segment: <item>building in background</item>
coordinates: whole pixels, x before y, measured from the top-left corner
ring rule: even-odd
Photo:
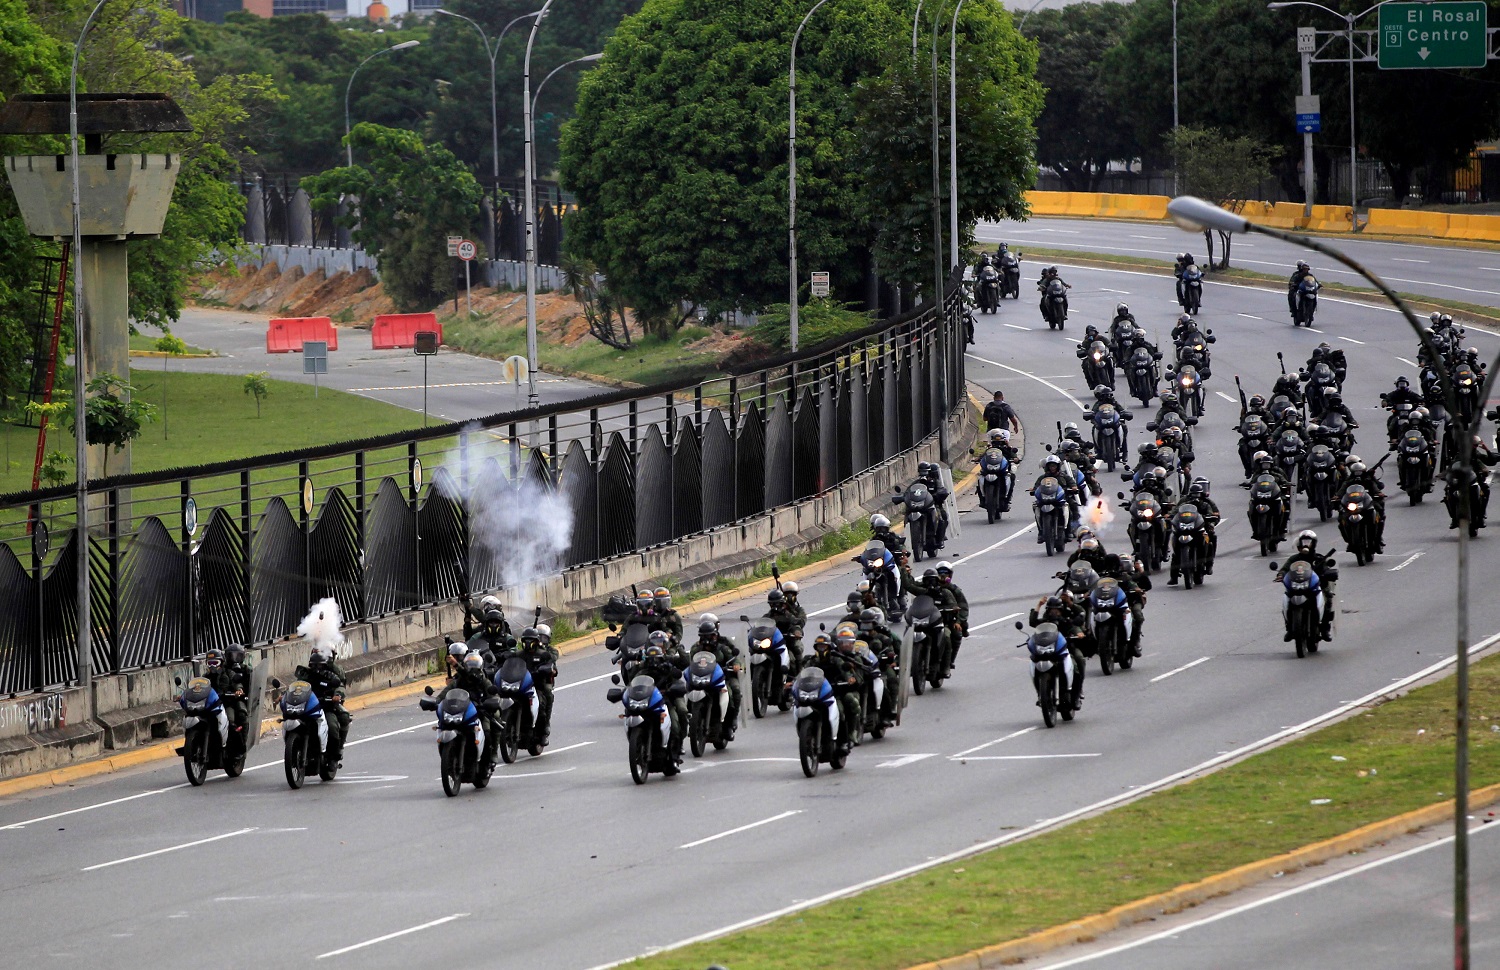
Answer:
[[[409,14],[424,16],[444,6],[444,0],[174,0],[179,14],[189,18],[218,23],[222,23],[227,13],[242,10],[264,17],[314,13],[323,13],[332,19],[369,18],[378,21],[387,20]]]

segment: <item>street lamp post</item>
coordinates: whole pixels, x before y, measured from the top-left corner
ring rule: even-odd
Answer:
[[[1179,128],[1178,62],[1178,0],[1172,0],[1172,67],[1173,89],[1173,132],[1175,137]],[[1179,190],[1180,168],[1174,151],[1173,168],[1174,196]]]
[[[949,123],[949,153],[950,169],[949,178],[950,234],[949,238],[955,264],[959,261],[960,243],[959,231],[957,170],[958,172],[956,73],[956,28],[958,17],[965,0],[959,0],[955,7],[950,27]]]
[[[794,35],[790,50],[789,73],[789,133],[788,156],[788,189],[789,211],[788,225],[789,241],[788,263],[789,281],[789,336],[790,348],[795,354],[799,344],[799,281],[797,257],[796,216],[796,50],[802,31],[813,15],[827,0],[818,0],[802,19]]]
[[[1295,6],[1307,6],[1317,8],[1345,21],[1348,50],[1348,76],[1350,143],[1349,147],[1350,161],[1349,179],[1350,183],[1351,229],[1356,231],[1360,229],[1357,213],[1357,153],[1354,70],[1355,56],[1354,26],[1356,21],[1392,0],[1384,0],[1356,14],[1344,14],[1311,0],[1281,0],[1267,4],[1268,9],[1277,10]],[[1303,61],[1305,70],[1308,61]]]
[[[1470,970],[1468,810],[1469,778],[1468,751],[1469,551],[1470,493],[1469,480],[1473,475],[1474,423],[1454,426],[1460,412],[1452,379],[1447,376],[1439,382],[1448,414],[1448,432],[1454,436],[1458,456],[1448,473],[1450,483],[1459,485],[1456,607],[1455,714],[1454,949],[1454,970]],[[1333,258],[1368,280],[1399,310],[1435,366],[1445,359],[1414,312],[1385,282],[1339,250],[1311,238],[1262,226],[1195,197],[1178,197],[1168,203],[1168,213],[1181,228],[1191,231],[1249,232],[1263,234],[1304,247]],[[1487,401],[1500,368],[1499,362],[1490,368],[1478,399]]]
[[[506,33],[519,22],[537,16],[536,11],[518,16],[505,24],[492,46],[483,28],[478,22],[466,16],[441,8],[436,8],[433,13],[453,17],[467,22],[479,32],[489,60],[490,68],[490,77],[492,144],[492,177],[497,183],[499,178],[498,133],[498,119],[496,73],[497,55]]]
[[[83,718],[91,718],[94,709],[90,687],[92,677],[89,543],[87,526],[88,482],[85,350],[86,352],[81,221],[81,197],[78,142],[77,79],[82,46],[107,0],[99,0],[85,22],[74,48],[70,77],[69,138],[71,161],[71,207],[74,299],[74,388],[76,584],[76,673],[84,708]]]
[[[558,66],[548,73],[537,86],[532,96],[532,109],[534,113],[541,92],[546,84],[554,76],[569,67],[580,64],[599,61],[605,55],[601,52],[573,59]]]
[[[527,43],[523,71],[523,104],[525,187],[525,231],[526,302],[528,378],[528,407],[535,407],[540,403],[536,387],[537,349],[536,299],[536,221],[534,184],[535,176],[533,118],[531,83],[531,57],[537,32],[554,0],[548,0],[536,11]]]
[[[938,40],[944,2],[939,0],[933,20],[931,47],[931,127],[932,189],[934,261],[933,302],[940,316],[944,289],[943,285],[945,265],[942,232],[941,165],[938,83]]]
[[[346,161],[348,166],[353,167],[352,152],[350,110],[350,97],[353,82],[359,71],[364,65],[374,58],[389,53],[415,47],[421,45],[419,40],[410,40],[375,52],[364,59],[352,72],[346,85],[346,92],[344,102],[345,111],[346,145]]]

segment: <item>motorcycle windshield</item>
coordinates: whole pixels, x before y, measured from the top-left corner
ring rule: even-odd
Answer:
[[[932,597],[925,595],[920,595],[914,598],[907,611],[907,618],[912,625],[934,625],[940,622],[940,613]]]
[[[925,485],[915,484],[908,487],[904,494],[905,504],[908,511],[923,511],[934,503],[930,492]]]

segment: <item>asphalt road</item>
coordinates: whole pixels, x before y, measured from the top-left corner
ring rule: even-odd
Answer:
[[[1425,245],[1341,236],[1327,241],[1388,282],[1395,290],[1485,306],[1500,307],[1500,251],[1466,248],[1461,245]],[[1189,251],[1201,262],[1206,258],[1202,233],[1187,233],[1170,224],[1047,217],[1023,222],[982,223],[977,229],[975,238],[986,243],[1003,241],[1024,253],[1028,246],[1142,257],[1171,262],[1179,252]],[[1231,265],[1244,269],[1288,277],[1299,258],[1307,260],[1319,280],[1368,288],[1368,282],[1336,261],[1267,236],[1237,233],[1232,239]],[[1027,275],[1037,276],[1041,256],[1027,267]],[[1290,322],[1283,303],[1279,320]]]
[[[1024,964],[1046,970],[1080,967],[1116,970],[1261,970],[1324,970],[1331,966],[1359,967],[1363,970],[1401,970],[1448,965],[1452,959],[1452,844],[1451,827],[1431,830],[1370,853],[1346,857],[1162,919]],[[1500,884],[1500,823],[1470,829],[1471,893],[1471,966],[1500,966],[1500,905],[1486,888]]]
[[[266,371],[275,379],[311,384],[314,377],[304,374],[302,354],[268,354],[265,349],[266,315],[230,310],[187,308],[172,332],[189,344],[218,352],[222,356],[211,358],[187,358],[171,361],[170,368],[198,372],[240,375],[254,371]],[[341,350],[330,351],[328,372],[317,377],[322,386],[347,391],[419,412],[423,409],[423,360],[408,350],[371,350],[369,331],[340,328]],[[526,386],[519,388],[504,380],[501,362],[444,349],[428,360],[428,409],[434,423],[465,420],[526,407]],[[543,406],[613,389],[591,382],[537,372],[537,392]]]
[[[1268,390],[1276,373],[1275,348],[1301,362],[1320,338],[1339,344],[1350,358],[1346,399],[1363,421],[1361,451],[1373,460],[1383,449],[1375,395],[1404,371],[1415,341],[1393,311],[1323,299],[1316,333],[1290,328],[1280,293],[1210,283],[1202,321],[1216,330],[1210,407],[1197,432],[1199,462],[1225,512],[1218,569],[1205,587],[1188,591],[1159,584],[1148,610],[1144,659],[1107,680],[1092,669],[1077,721],[1043,729],[1012,621],[1056,585],[1024,511],[990,527],[969,513],[948,551],[971,603],[973,636],[948,687],[913,700],[902,726],[854,751],[846,770],[804,780],[797,765],[792,716],[780,713],[750,724],[728,750],[689,764],[680,778],[631,784],[622,729],[603,695],[612,666],[596,651],[563,662],[551,753],[499,770],[489,790],[443,798],[429,721],[412,702],[358,715],[340,780],[291,793],[282,780],[276,739],[254,752],[245,777],[188,789],[176,762],[0,802],[0,849],[11,877],[0,888],[0,907],[8,914],[7,963],[56,967],[107,951],[119,966],[197,967],[206,956],[236,966],[274,954],[279,965],[403,967],[435,959],[447,964],[591,968],[878,880],[1134,792],[1386,688],[1442,660],[1452,639],[1453,535],[1437,502],[1409,509],[1393,489],[1387,555],[1361,569],[1343,557],[1337,641],[1303,661],[1282,641],[1278,591],[1248,534],[1234,436],[1233,374],[1251,390]],[[1075,312],[1064,336],[1042,326],[1029,280],[998,317],[982,317],[968,375],[987,388],[1003,389],[1029,427],[1028,481],[1053,422],[1074,418],[1083,385],[1073,348],[1085,322],[1105,323],[1115,303],[1125,298],[1146,326],[1164,336],[1176,314],[1169,277],[1067,268]],[[804,604],[833,620],[856,577],[850,564],[802,585]],[[1474,640],[1500,633],[1500,600],[1474,597]],[[1497,538],[1484,533],[1472,549],[1478,577],[1500,566]],[[1126,544],[1119,519],[1104,532],[1110,548]],[[1316,526],[1316,515],[1298,506],[1293,527]],[[1472,338],[1488,354],[1500,348],[1491,334]],[[726,619],[756,606],[750,602],[719,611]]]

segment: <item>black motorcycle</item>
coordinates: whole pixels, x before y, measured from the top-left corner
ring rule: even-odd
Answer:
[[[920,595],[912,600],[908,615],[915,629],[910,670],[912,692],[921,696],[928,685],[935,689],[940,688],[948,675],[951,660],[948,637],[941,613],[930,596]]]
[[[1159,377],[1158,366],[1159,354],[1153,355],[1147,348],[1138,346],[1132,350],[1125,366],[1126,377],[1131,396],[1139,400],[1143,407],[1148,407],[1156,395],[1156,388]]]
[[[790,692],[787,685],[787,675],[790,669],[788,650],[785,640],[776,643],[778,630],[772,617],[762,617],[752,620],[742,615],[741,620],[748,623],[745,653],[750,662],[750,677],[751,711],[755,718],[763,718],[773,704],[782,712],[789,710],[791,705]]]
[[[1041,709],[1044,723],[1049,728],[1054,727],[1059,713],[1064,721],[1072,721],[1075,714],[1066,672],[1067,666],[1071,664],[1070,652],[1065,639],[1054,624],[1045,623],[1038,625],[1021,645],[1028,649],[1032,666],[1031,677],[1037,696],[1037,706]],[[1024,626],[1018,621],[1015,628],[1024,631]]]
[[[1301,492],[1305,489],[1305,482],[1301,477],[1301,470],[1306,453],[1306,445],[1300,434],[1293,428],[1285,428],[1280,433],[1274,443],[1271,453],[1279,469],[1288,482],[1292,484],[1294,493]]]
[[[1000,294],[1000,275],[993,266],[985,265],[978,272],[975,288],[975,297],[981,313],[998,313]]]
[[[1327,522],[1334,512],[1335,497],[1339,494],[1339,483],[1340,477],[1338,460],[1333,450],[1325,443],[1319,442],[1310,449],[1306,459],[1304,471],[1308,504],[1317,510],[1321,521]]]
[[[1270,473],[1259,473],[1254,476],[1251,483],[1248,515],[1253,537],[1260,544],[1260,555],[1265,556],[1272,554],[1285,536],[1286,524],[1288,516],[1287,499],[1279,482]]]
[[[244,724],[229,726],[227,742],[221,737],[217,721],[224,708],[223,700],[205,677],[194,677],[189,681],[177,701],[182,710],[184,731],[183,744],[176,749],[182,758],[188,782],[195,787],[205,784],[209,770],[224,770],[228,777],[235,778],[243,772],[248,749],[258,736],[260,723],[258,716]],[[181,678],[174,678],[174,683],[181,687]],[[247,737],[247,725],[252,733]]]
[[[1337,378],[1332,369],[1326,363],[1319,361],[1310,372],[1305,372],[1302,376],[1305,383],[1306,402],[1310,414],[1321,415],[1326,411],[1326,398],[1328,394],[1338,392]]]
[[[1115,363],[1110,349],[1102,338],[1093,340],[1087,346],[1078,349],[1077,354],[1081,360],[1082,371],[1085,382],[1090,388],[1096,388],[1102,385],[1113,389],[1115,385]]]
[[[1258,414],[1251,413],[1246,415],[1239,425],[1240,440],[1238,450],[1244,470],[1245,478],[1249,478],[1253,468],[1252,457],[1257,452],[1266,449],[1271,440],[1271,430],[1264,418]]]
[[[841,713],[834,685],[829,682],[822,668],[810,665],[799,672],[793,687],[796,708],[799,760],[804,776],[811,778],[817,774],[820,764],[827,763],[835,770],[843,769],[848,753],[844,735],[855,727],[841,723]]]
[[[1066,285],[1061,279],[1053,278],[1048,281],[1043,291],[1043,317],[1050,329],[1063,330],[1066,321],[1068,309],[1068,302],[1066,292]]]
[[[1184,362],[1179,364],[1174,371],[1169,371],[1168,375],[1176,387],[1184,417],[1196,418],[1204,414],[1204,395],[1203,380],[1199,368],[1191,363]]]
[[[1309,564],[1303,561],[1295,561],[1288,567],[1286,575],[1282,577],[1283,593],[1282,611],[1286,633],[1291,636],[1299,659],[1317,651],[1320,640],[1320,599],[1323,595],[1319,577]],[[1269,567],[1275,572],[1278,568],[1278,563],[1272,562]]]
[[[1104,675],[1112,675],[1116,663],[1123,670],[1132,668],[1134,656],[1130,645],[1132,617],[1129,607],[1127,594],[1121,589],[1118,581],[1110,576],[1099,579],[1089,593],[1086,601],[1089,609],[1089,630],[1094,642],[1094,648]]]
[[[1293,316],[1294,326],[1304,326],[1311,327],[1316,313],[1319,293],[1322,285],[1310,274],[1303,277],[1296,290],[1295,301],[1296,310]]]
[[[938,550],[938,515],[935,500],[926,485],[916,482],[909,486],[902,495],[907,524],[907,536],[914,560],[919,562],[925,557],[936,558]]]
[[[1000,520],[1004,512],[1009,512],[1011,492],[1014,486],[1014,475],[1008,460],[1000,449],[992,448],[986,450],[976,461],[980,478],[979,487],[982,507],[986,510],[988,522],[992,524]]]
[[[1421,430],[1410,425],[1402,433],[1396,447],[1399,487],[1408,494],[1410,506],[1420,504],[1425,494],[1433,489],[1433,462],[1431,445]]]
[[[1020,293],[1020,271],[1019,267],[1020,259],[1013,253],[1008,251],[1000,254],[999,259],[999,264],[1001,275],[1001,289],[1000,296],[1003,298],[1007,296],[1014,299],[1019,299]]]
[[[1185,312],[1191,315],[1196,315],[1200,312],[1203,286],[1203,272],[1195,265],[1190,265],[1182,272],[1180,288],[1181,296],[1180,304]]]
[[[1135,557],[1147,571],[1153,573],[1159,571],[1168,553],[1166,541],[1166,513],[1156,496],[1147,491],[1136,491],[1126,505],[1131,519],[1127,529]],[[1124,495],[1120,492],[1119,497],[1124,500]]]
[[[1173,570],[1180,575],[1185,589],[1190,589],[1195,585],[1203,585],[1208,561],[1208,539],[1205,522],[1196,505],[1185,503],[1177,508],[1173,516],[1171,529],[1173,540]]]
[[[540,697],[536,689],[533,676],[526,661],[521,656],[511,656],[503,662],[496,679],[498,694],[496,699],[499,716],[499,734],[497,744],[502,760],[507,764],[516,762],[520,749],[525,749],[533,757],[541,756],[545,745],[537,728],[540,712]],[[631,628],[644,630],[644,626]]]
[[[1340,500],[1339,519],[1340,532],[1350,552],[1355,555],[1357,565],[1362,566],[1373,560],[1378,551],[1380,531],[1379,513],[1368,490],[1358,483],[1347,486]]]
[[[1049,557],[1064,550],[1067,542],[1066,525],[1068,506],[1066,490],[1057,478],[1046,476],[1033,491],[1033,511],[1038,534]]]
[[[1098,461],[1104,463],[1107,471],[1114,471],[1116,464],[1126,461],[1126,423],[1133,418],[1133,414],[1109,403],[1101,403],[1091,410],[1085,410],[1084,417],[1091,424],[1095,455]]]

